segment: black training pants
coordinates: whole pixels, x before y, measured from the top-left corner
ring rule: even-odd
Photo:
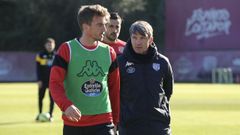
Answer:
[[[38,101],[39,113],[42,113],[43,104],[43,100],[45,95],[46,89],[48,88],[48,84],[44,83],[43,83],[41,88],[39,88],[38,93]],[[49,112],[52,117],[52,115],[54,107],[54,102],[52,96],[51,98],[50,90],[49,92],[50,104],[49,108]]]
[[[79,127],[71,126],[64,125],[63,130],[63,135],[114,135],[114,130],[113,132],[114,126],[114,125],[110,123],[107,123],[103,124],[92,126]]]

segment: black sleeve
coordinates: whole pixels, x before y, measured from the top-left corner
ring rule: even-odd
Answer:
[[[117,59],[116,57],[115,61],[113,61],[109,69],[109,73],[113,72],[114,70],[118,68],[118,64]]]
[[[163,87],[165,91],[166,95],[168,99],[169,101],[170,99],[170,98],[173,92],[174,78],[172,68],[170,63],[167,59],[167,69],[163,83]]]
[[[40,65],[41,54],[40,53],[36,55],[36,69],[37,81],[38,81],[42,80],[41,71],[41,63]]]
[[[56,55],[53,62],[53,66],[58,66],[66,70],[67,72],[68,64],[61,56],[57,55]]]
[[[40,63],[38,62],[36,62],[36,71],[37,75],[36,73],[37,77],[37,81],[40,81],[41,79],[40,67]]]

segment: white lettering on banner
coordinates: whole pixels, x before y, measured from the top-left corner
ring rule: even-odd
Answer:
[[[176,70],[177,73],[181,75],[186,75],[190,73],[191,73],[191,72],[194,68],[194,66],[191,60],[191,59],[188,58],[184,56],[180,57],[180,58],[176,60],[175,64]]]
[[[208,55],[204,56],[202,65],[204,70],[204,71],[211,72],[213,69],[217,68],[218,62],[218,60],[216,56],[213,56]]]
[[[4,75],[8,75],[6,74],[10,73],[11,69],[12,69],[12,65],[11,62],[3,58],[0,58],[0,76]]]
[[[237,58],[236,57],[233,61],[232,59],[232,64],[236,66],[240,66],[240,57]]]
[[[196,39],[199,40],[204,38],[206,39],[214,36],[226,34],[227,35],[231,32],[229,32],[231,24],[232,24],[230,20],[230,14],[228,10],[226,9],[216,9],[212,8],[208,10],[202,10],[202,8],[200,8],[195,10],[194,10],[192,15],[191,17],[187,19],[186,27],[185,36],[190,36],[194,34],[196,34]]]

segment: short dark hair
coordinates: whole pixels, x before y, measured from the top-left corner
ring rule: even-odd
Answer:
[[[107,8],[104,7],[98,4],[94,5],[87,5],[81,6],[78,12],[77,18],[78,24],[81,30],[82,30],[82,24],[86,23],[87,24],[91,24],[92,20],[94,16],[99,16],[103,17],[106,16],[108,20],[110,15],[109,13],[107,9]]]
[[[110,19],[116,20],[120,19],[121,21],[122,19],[118,13],[116,12],[111,12],[110,15]]]
[[[54,39],[49,37],[49,39],[48,37],[45,41],[45,43],[50,43],[48,42],[52,43],[55,43],[55,40]]]
[[[153,29],[151,25],[147,22],[145,21],[140,20],[135,22],[134,22],[129,29],[130,36],[133,34],[138,33],[144,36],[152,37],[153,35]]]

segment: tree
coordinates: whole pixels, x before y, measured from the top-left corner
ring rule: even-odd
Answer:
[[[80,34],[78,25],[76,19],[78,9],[80,5],[91,4],[100,4],[106,7],[111,11],[116,11],[120,13],[124,20],[120,37],[121,39],[126,40],[129,38],[128,30],[131,24],[135,21],[140,19],[148,21],[152,25],[154,29],[155,42],[160,43],[162,49],[163,42],[164,24],[164,0],[154,0],[150,1],[138,0],[114,0],[116,1],[108,0],[71,0],[66,2],[65,0],[21,0],[22,1],[14,0],[0,0],[0,15],[2,16],[2,20],[0,23],[0,37],[1,35],[0,44],[0,50],[17,51],[39,51],[43,46],[44,40],[48,37],[52,37],[56,39],[57,45],[65,41],[73,38]]]

